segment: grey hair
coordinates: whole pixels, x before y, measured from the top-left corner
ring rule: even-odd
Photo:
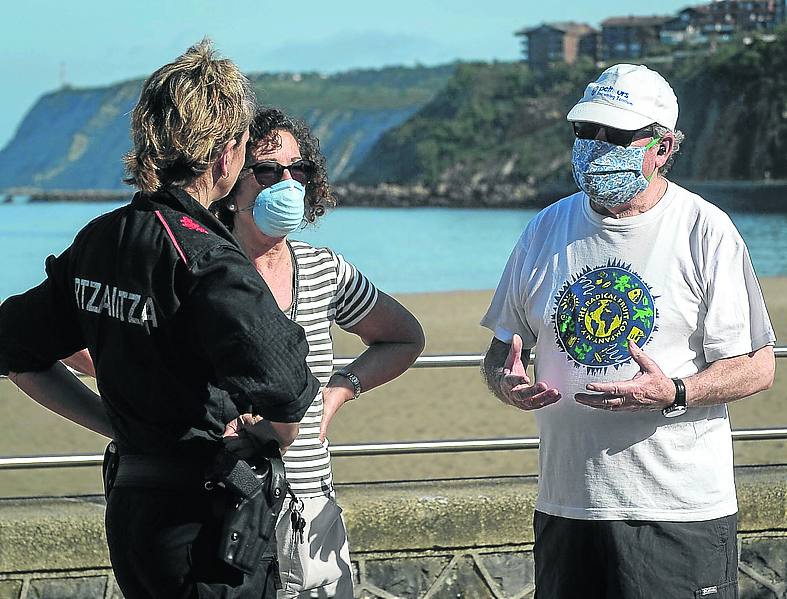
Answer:
[[[676,154],[679,152],[681,145],[685,138],[685,136],[683,132],[679,130],[673,131],[668,128],[658,124],[654,124],[653,129],[656,136],[661,137],[668,133],[673,133],[675,139],[671,153],[664,165],[659,170],[659,175],[664,176],[669,172],[673,165]]]

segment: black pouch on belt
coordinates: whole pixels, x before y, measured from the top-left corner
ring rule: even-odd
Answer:
[[[114,484],[119,465],[120,457],[115,443],[112,440],[107,446],[105,450],[102,466],[102,477],[104,485],[104,491],[105,499],[108,500],[111,491]]]
[[[272,444],[265,457],[257,460],[254,466],[225,451],[217,457],[217,473],[210,477],[215,482],[222,483],[232,497],[224,515],[219,552],[220,559],[246,573],[254,573],[264,557],[276,557],[275,525],[285,497],[286,481],[283,461],[276,445]]]

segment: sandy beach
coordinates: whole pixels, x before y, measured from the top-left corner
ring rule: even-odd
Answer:
[[[401,378],[367,394],[341,411],[332,425],[330,438],[333,445],[363,442],[537,436],[533,416],[501,404],[485,389],[477,368],[413,369]],[[536,451],[484,452],[451,455],[338,458],[334,459],[336,481],[392,480],[533,473],[537,468]],[[0,421],[6,423],[5,433],[0,440],[0,456],[102,453],[106,440],[72,424],[32,402],[6,379],[0,382]],[[491,334],[477,324],[489,301],[492,291],[400,295],[398,299],[418,316],[427,332],[426,354],[481,354],[487,348]],[[98,468],[73,468],[69,469],[0,471],[0,496],[99,493],[101,486]],[[733,428],[787,427],[787,360],[778,361],[776,385],[766,393],[729,405]],[[787,278],[763,278],[762,284],[772,319],[782,346],[787,340]],[[736,442],[736,463],[787,463],[787,441],[771,442]],[[356,340],[336,330],[336,356],[353,356],[363,347]]]

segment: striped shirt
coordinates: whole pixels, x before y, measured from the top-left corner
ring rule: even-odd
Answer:
[[[288,241],[293,258],[294,276],[293,304],[289,312],[290,317],[305,330],[309,348],[307,364],[323,388],[333,372],[333,348],[330,328],[333,322],[346,329],[355,325],[368,315],[378,299],[378,291],[367,278],[341,256],[326,248],[316,248],[299,241]],[[284,456],[287,478],[294,492],[301,497],[332,494],[332,474],[327,439],[322,445],[319,441],[319,427],[323,412],[323,395],[319,391],[301,422],[299,435]]]

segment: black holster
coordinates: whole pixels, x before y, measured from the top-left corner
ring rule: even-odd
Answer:
[[[276,543],[275,530],[278,517],[285,497],[286,487],[285,468],[277,445],[272,444],[266,449],[265,456],[258,459],[253,466],[228,452],[223,452],[217,459],[216,474],[210,477],[212,481],[223,484],[229,493],[230,499],[224,514],[219,552],[220,559],[246,573],[254,573],[264,558],[276,558]]]

